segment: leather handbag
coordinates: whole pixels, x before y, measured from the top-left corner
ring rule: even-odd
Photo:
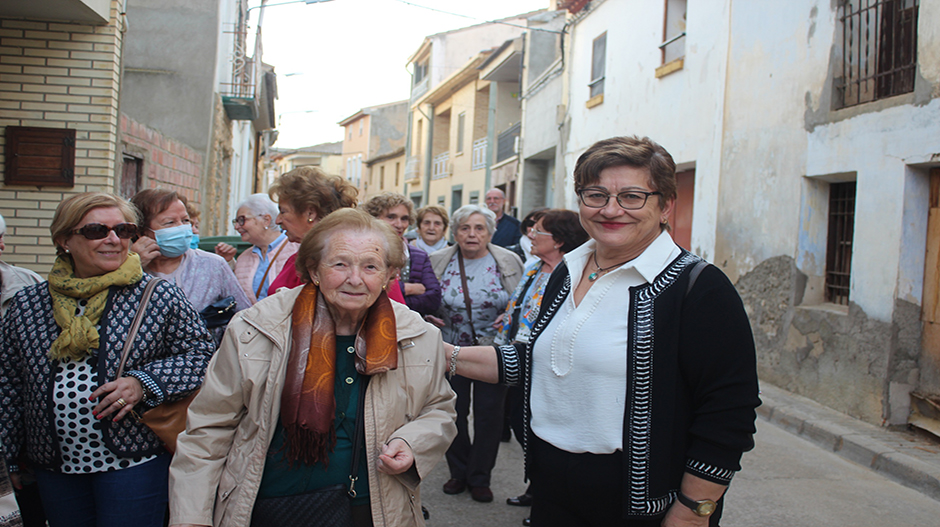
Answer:
[[[364,439],[364,428],[363,430],[365,390],[369,378],[363,376],[360,381],[359,392],[359,403],[357,413],[348,488],[343,484],[335,484],[298,495],[256,499],[252,513],[250,527],[353,527],[351,500],[356,496],[355,485],[358,478],[358,470]]]
[[[166,402],[140,415],[133,413],[138,420],[153,430],[163,443],[165,448],[171,453],[175,453],[177,437],[185,428],[186,415],[190,404],[198,392],[198,388],[185,397],[176,401]],[[137,312],[127,335],[117,373],[115,378],[122,378],[127,359],[153,291],[160,281],[164,280],[160,278],[154,278],[147,284],[140,301]]]
[[[208,305],[199,313],[206,325],[210,329],[227,326],[234,315],[236,311],[236,301],[234,296],[227,296]]]
[[[469,297],[468,286],[462,255],[458,249],[457,255],[462,284],[464,301],[467,312],[471,330],[472,341],[473,345],[480,346],[492,346],[495,342],[495,337],[491,336],[486,336],[478,337],[475,330],[473,322],[471,301]]]

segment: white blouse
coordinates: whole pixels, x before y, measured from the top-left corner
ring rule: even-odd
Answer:
[[[564,256],[572,284],[571,292],[534,344],[531,369],[532,379],[531,395],[532,429],[538,437],[560,449],[574,453],[606,454],[621,450],[627,379],[627,349],[629,310],[627,288],[652,282],[681,252],[668,233],[664,231],[639,257],[598,278],[578,305],[574,304],[573,293],[582,277],[587,262],[591,260],[596,243],[592,240]]]

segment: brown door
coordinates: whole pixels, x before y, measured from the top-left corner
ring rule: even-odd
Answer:
[[[669,223],[672,227],[672,236],[676,244],[685,249],[691,251],[691,233],[693,213],[695,173],[694,169],[676,174],[677,184],[677,197],[675,206],[668,219]]]
[[[123,165],[122,174],[119,186],[119,194],[126,199],[130,199],[140,190],[142,170],[142,159],[124,154],[123,159]]]
[[[923,331],[922,338],[922,380],[928,384],[920,387],[934,393],[940,393],[940,386],[930,381],[940,381],[940,169],[932,169],[930,176],[929,209],[922,312]]]

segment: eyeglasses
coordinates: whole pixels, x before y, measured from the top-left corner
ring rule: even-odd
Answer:
[[[111,227],[107,225],[99,223],[89,223],[78,229],[72,231],[72,234],[80,234],[90,240],[98,240],[106,238],[112,230],[121,239],[129,239],[137,235],[138,231],[137,225],[132,223],[121,223]]]
[[[529,234],[531,236],[539,235],[550,236],[554,236],[550,233],[541,231],[533,227],[533,228],[530,229]]]
[[[239,216],[232,220],[231,221],[234,227],[235,226],[244,226],[245,222],[247,221],[248,217],[244,216]],[[255,216],[251,216],[249,217],[253,217]]]
[[[616,199],[621,208],[628,210],[635,210],[642,209],[646,204],[649,196],[656,195],[663,195],[659,191],[650,192],[635,190],[618,193]],[[602,189],[594,188],[586,188],[577,191],[582,203],[586,206],[592,208],[602,208],[608,205],[611,194]]]

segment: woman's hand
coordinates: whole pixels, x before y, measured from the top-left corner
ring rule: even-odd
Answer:
[[[404,283],[404,295],[407,296],[420,295],[426,293],[426,288],[423,284],[419,283]]]
[[[114,381],[106,383],[93,392],[90,397],[91,400],[99,400],[93,411],[93,415],[98,419],[102,419],[114,414],[113,421],[119,421],[125,417],[143,397],[143,387],[135,377],[123,377]]]
[[[414,464],[414,455],[410,446],[403,439],[395,438],[382,446],[382,452],[378,458],[378,470],[383,473],[391,475],[395,475],[400,474],[408,470]]]
[[[216,254],[224,258],[227,262],[231,262],[235,257],[237,253],[237,249],[229,244],[220,242],[215,246],[214,251]]]
[[[444,320],[438,317],[431,315],[425,315],[425,320],[439,328],[444,328],[445,324]]]
[[[154,239],[146,236],[140,236],[137,241],[133,243],[130,250],[138,254],[141,260],[142,267],[146,268],[156,257],[160,256],[160,250],[158,245]]]
[[[493,328],[498,330],[502,327],[504,318],[505,318],[505,312],[502,312],[497,318],[491,326]]]

